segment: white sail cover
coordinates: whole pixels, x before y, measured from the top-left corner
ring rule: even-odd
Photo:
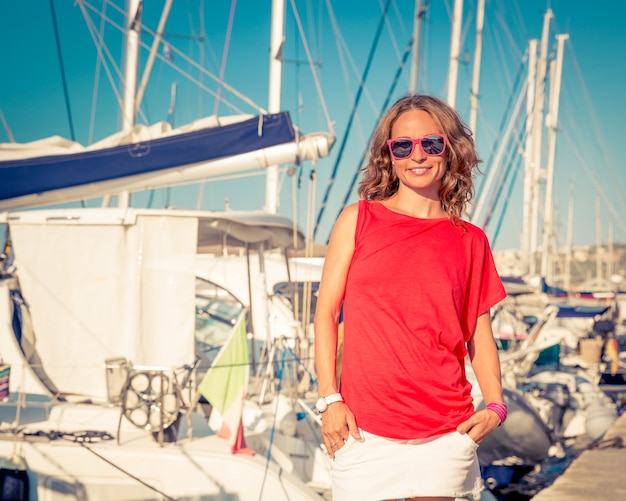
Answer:
[[[334,140],[332,135],[319,133],[302,136],[296,133],[287,112],[261,116],[209,117],[173,130],[164,122],[150,127],[138,126],[130,131],[118,133],[88,147],[57,137],[21,144],[10,143],[0,144],[0,210],[14,210],[111,195],[124,191],[147,190],[226,174],[327,156]]]
[[[194,341],[195,259],[199,219],[192,217],[178,217],[165,211],[152,211],[109,209],[79,209],[70,211],[34,211],[11,215],[10,227],[15,253],[15,265],[24,298],[29,306],[38,353],[45,371],[61,393],[85,395],[98,400],[107,400],[105,359],[125,356],[132,364],[172,369],[194,362]]]

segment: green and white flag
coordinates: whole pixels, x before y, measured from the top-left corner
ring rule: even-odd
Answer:
[[[208,371],[199,385],[198,390],[213,407],[212,413],[217,412],[222,421],[221,428],[217,436],[228,439],[232,453],[240,452],[249,453],[245,446],[242,421],[243,399],[247,389],[249,374],[249,361],[245,315],[242,313],[231,335],[220,350]]]

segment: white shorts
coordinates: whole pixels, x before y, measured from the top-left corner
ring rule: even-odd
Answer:
[[[478,446],[468,435],[455,432],[426,439],[412,440],[402,440],[388,439],[360,430],[362,439],[358,441],[350,436],[344,446],[335,452],[335,457],[332,463],[333,501],[369,501],[392,500],[423,496],[440,496],[471,499],[479,499],[483,486],[476,450]]]

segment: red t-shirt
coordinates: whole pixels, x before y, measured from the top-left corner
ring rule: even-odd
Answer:
[[[483,231],[469,223],[464,227],[452,224],[448,218],[421,219],[391,211],[380,203],[360,200],[354,253],[348,274],[343,308],[344,326],[341,390],[344,400],[355,415],[358,426],[369,432],[390,438],[405,439],[424,438],[452,431],[474,412],[471,395],[471,385],[467,380],[464,367],[466,344],[472,337],[478,317],[504,298],[506,294],[495,267],[487,238]]]

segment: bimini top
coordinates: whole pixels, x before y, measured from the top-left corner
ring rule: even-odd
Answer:
[[[187,218],[193,218],[198,220],[197,246],[199,251],[204,251],[208,248],[254,246],[262,243],[266,250],[277,248],[296,249],[303,249],[305,244],[304,234],[289,218],[261,211],[238,211],[234,210],[218,211],[167,209],[125,208],[62,208],[60,209],[45,209],[0,213],[0,223],[12,225],[103,225],[133,225],[140,216],[161,216]]]

